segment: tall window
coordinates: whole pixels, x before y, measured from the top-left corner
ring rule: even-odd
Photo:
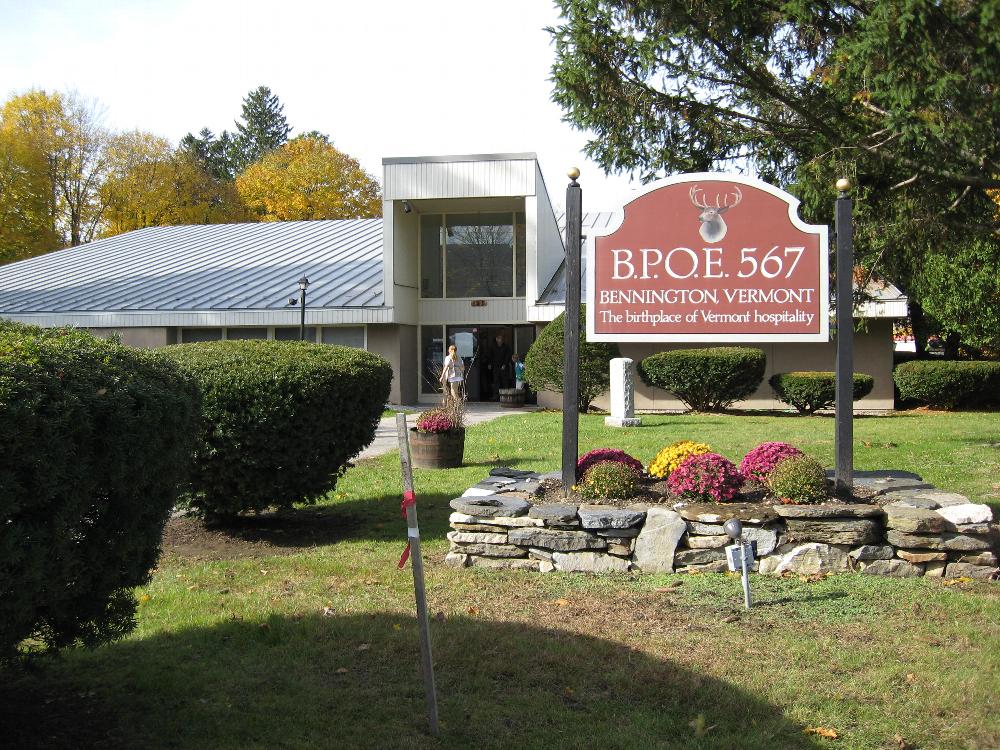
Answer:
[[[523,296],[525,268],[524,237],[524,214],[504,213],[451,214],[429,214],[421,217],[421,273],[421,297],[426,298],[470,298]]]

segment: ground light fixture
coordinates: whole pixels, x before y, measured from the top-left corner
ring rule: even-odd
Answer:
[[[741,570],[745,609],[750,610],[752,603],[749,579],[749,571],[756,554],[756,546],[755,542],[744,540],[742,536],[743,529],[741,521],[735,517],[726,521],[723,525],[723,530],[735,543],[726,548],[728,566],[731,571]]]
[[[310,282],[304,274],[297,282],[300,293],[300,341],[305,341],[305,321],[306,299],[307,290]]]

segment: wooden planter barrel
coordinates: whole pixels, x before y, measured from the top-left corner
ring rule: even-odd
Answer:
[[[463,461],[465,429],[455,431],[436,433],[423,433],[414,428],[410,428],[410,442],[411,458],[413,466],[419,468],[452,468],[461,466]]]
[[[509,388],[501,388],[499,391],[499,403],[502,408],[519,408],[524,406],[525,402],[525,389]]]

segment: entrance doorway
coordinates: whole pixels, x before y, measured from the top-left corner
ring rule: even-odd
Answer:
[[[514,387],[514,373],[512,355],[517,355],[522,362],[535,337],[534,325],[476,325],[472,326],[446,326],[447,345],[454,344],[465,365],[467,397],[469,401],[497,401],[499,397],[498,388]]]

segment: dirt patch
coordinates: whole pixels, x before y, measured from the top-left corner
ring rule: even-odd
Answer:
[[[164,531],[162,548],[163,558],[176,557],[195,560],[217,560],[294,554],[308,548],[334,543],[344,538],[358,523],[347,514],[318,510],[298,509],[291,513],[277,512],[242,518],[232,525],[207,527],[202,519],[193,517],[176,517],[169,520]]]

